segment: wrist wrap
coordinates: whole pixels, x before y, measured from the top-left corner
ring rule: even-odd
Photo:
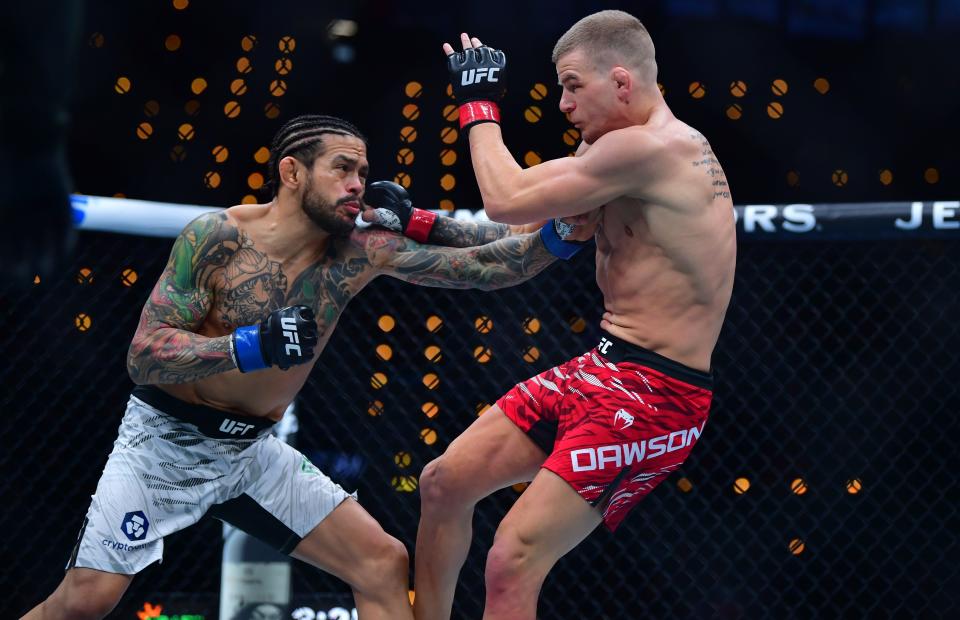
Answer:
[[[500,123],[500,112],[499,107],[494,101],[472,101],[464,104],[459,107],[459,121],[461,130],[469,127],[474,124],[485,122],[493,122]]]
[[[557,232],[553,221],[551,220],[544,225],[540,230],[540,236],[545,246],[550,253],[559,258],[566,260],[573,256],[583,248],[584,244],[577,242],[570,242],[562,240],[559,236]]]

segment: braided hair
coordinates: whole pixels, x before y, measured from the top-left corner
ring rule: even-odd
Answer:
[[[270,175],[267,187],[275,198],[280,188],[279,162],[283,157],[292,156],[309,168],[316,158],[324,153],[325,149],[322,136],[326,134],[333,134],[357,137],[366,144],[366,139],[354,125],[342,119],[324,115],[303,115],[294,118],[284,124],[274,137],[270,149],[270,158],[268,164]]]

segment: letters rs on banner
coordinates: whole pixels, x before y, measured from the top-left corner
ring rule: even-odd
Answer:
[[[951,238],[960,240],[960,201],[943,201],[923,202],[910,202],[760,205],[735,206],[738,236],[743,240],[773,240],[780,241],[794,239],[823,240],[868,240],[926,238]]]

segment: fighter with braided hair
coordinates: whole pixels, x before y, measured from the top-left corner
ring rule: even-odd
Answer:
[[[328,116],[302,116],[285,123],[272,142],[270,164],[272,200],[265,204],[245,204],[201,216],[188,224],[174,243],[170,259],[146,302],[126,360],[135,384],[117,439],[97,487],[61,584],[51,596],[27,614],[26,618],[98,618],[107,615],[119,601],[135,574],[162,557],[164,537],[196,523],[206,512],[232,524],[284,552],[343,579],[352,588],[360,616],[366,620],[413,618],[408,596],[408,554],[403,544],[388,534],[358,502],[291,447],[269,433],[304,384],[319,353],[327,343],[347,303],[379,274],[433,287],[494,289],[524,282],[556,259],[538,233],[517,234],[501,223],[466,224],[416,213],[402,188],[378,185],[375,210],[363,203],[368,170],[366,140],[351,123]],[[456,247],[424,244],[382,227],[355,227],[362,209],[367,219],[391,225],[406,217],[405,230],[417,239]]]

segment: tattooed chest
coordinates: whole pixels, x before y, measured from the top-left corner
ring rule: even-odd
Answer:
[[[259,273],[261,274],[246,274],[242,277],[230,280],[214,290],[214,302],[213,307],[219,321],[225,329],[232,329],[238,326],[251,324],[260,320],[273,310],[285,306],[287,283],[283,274]]]
[[[328,330],[332,329],[344,308],[355,293],[350,272],[345,265],[332,265],[324,264],[312,265],[290,278],[276,261],[258,264],[258,270],[241,270],[228,265],[219,276],[213,291],[213,300],[210,318],[224,334],[240,326],[256,324],[274,310],[291,305],[305,305],[311,308],[315,314],[321,341]]]

